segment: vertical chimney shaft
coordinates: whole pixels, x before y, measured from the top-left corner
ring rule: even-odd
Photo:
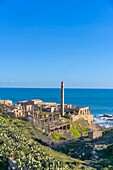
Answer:
[[[64,116],[64,82],[62,80],[61,85],[61,116]]]

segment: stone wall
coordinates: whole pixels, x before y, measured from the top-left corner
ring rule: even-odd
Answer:
[[[94,139],[98,138],[102,136],[102,131],[90,131],[89,133],[88,131],[88,136],[90,139]]]
[[[92,124],[94,119],[93,115],[89,114],[91,115],[85,115],[80,114],[76,115],[72,115],[70,118],[71,121],[74,122],[80,119],[81,118],[87,121],[88,121],[89,124]]]
[[[15,118],[19,118],[28,117],[28,112],[24,110],[22,110],[14,109],[14,116]]]
[[[80,119],[81,118],[87,121],[88,121],[89,124],[92,124],[94,119],[93,115],[90,114],[90,108],[88,107],[84,107],[82,108],[83,107],[79,108],[78,113],[75,114],[73,113],[70,118],[71,121],[74,122]]]
[[[84,108],[80,108],[78,114],[81,115],[90,115],[90,108],[88,107],[82,107]]]

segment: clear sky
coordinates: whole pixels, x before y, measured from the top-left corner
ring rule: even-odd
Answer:
[[[66,87],[92,87],[98,88],[102,87],[106,88],[113,87],[113,0],[0,0],[0,87],[60,87],[60,81],[64,80]]]

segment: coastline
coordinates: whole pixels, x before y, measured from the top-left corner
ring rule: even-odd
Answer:
[[[104,114],[99,114],[94,117],[94,121],[97,125],[98,124],[103,128],[108,128],[113,127],[113,119],[109,119],[106,117],[104,117]],[[112,114],[109,115],[113,116]],[[105,114],[108,115],[110,114]]]

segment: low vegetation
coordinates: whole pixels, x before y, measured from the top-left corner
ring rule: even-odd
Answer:
[[[104,129],[104,133],[103,136],[97,139],[91,140],[87,140],[87,138],[82,139],[84,140],[77,139],[76,141],[71,143],[71,142],[67,144],[56,149],[57,151],[65,154],[74,158],[79,159],[86,162],[89,165],[95,169],[100,170],[112,170],[113,168],[113,129],[111,128],[109,129]]]
[[[4,108],[4,104],[1,104],[0,102],[0,113],[3,112]]]
[[[87,135],[88,127],[89,126],[87,122],[79,119],[76,123],[71,123],[71,128],[69,133],[77,139],[73,142],[67,143],[64,145],[60,146],[54,150],[47,146],[43,143],[39,142],[41,137],[46,141],[46,139],[51,137],[53,141],[65,140],[67,139],[65,135],[62,135],[58,133],[55,133],[50,136],[46,136],[37,126],[30,123],[30,122],[14,119],[8,117],[0,116],[0,170],[6,170],[8,166],[8,157],[15,161],[18,165],[19,170],[24,170],[25,167],[28,170],[82,170],[80,169],[89,170],[93,169],[102,170],[106,170],[113,169],[113,129],[104,129],[103,136],[95,140],[79,139],[80,135]]]
[[[52,139],[56,141],[59,140],[57,141],[61,140],[65,140],[66,138],[66,137],[58,133],[52,133],[51,136]]]
[[[80,138],[83,134],[83,136],[88,135],[89,125],[87,121],[83,119],[82,118],[75,122],[71,122],[70,119],[69,115],[66,115],[66,116],[62,118],[65,122],[69,122],[70,124],[70,131],[67,133],[70,133],[70,137],[75,138]]]
[[[40,145],[37,141],[33,140],[38,137],[38,131],[35,131],[33,125],[28,122],[20,120],[17,120],[9,118],[5,118],[1,116],[0,117],[0,168],[4,170],[7,169],[8,163],[8,158],[10,157],[11,159],[16,161],[20,170],[24,170],[25,166],[27,170],[72,170],[77,169],[77,164],[79,165],[79,169],[81,169],[78,161],[69,157],[65,155],[52,150],[51,148]]]

